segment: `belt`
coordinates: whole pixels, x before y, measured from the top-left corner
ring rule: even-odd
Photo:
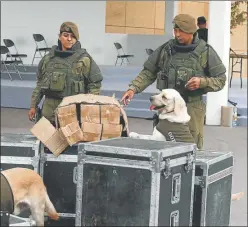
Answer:
[[[202,99],[202,96],[186,96],[184,97],[183,97],[186,103],[189,103],[198,101],[202,101],[203,97]]]
[[[45,95],[45,98],[58,100],[62,100],[64,98],[62,97],[58,97],[50,95]]]

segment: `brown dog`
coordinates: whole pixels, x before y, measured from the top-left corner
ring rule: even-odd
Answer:
[[[14,168],[6,170],[0,172],[7,178],[12,191],[14,199],[14,214],[17,215],[21,212],[20,208],[21,202],[26,204],[30,207],[32,217],[36,223],[36,226],[44,226],[44,215],[46,210],[49,217],[54,220],[58,220],[59,216],[54,207],[48,196],[47,191],[42,179],[39,174],[32,170],[24,168]]]

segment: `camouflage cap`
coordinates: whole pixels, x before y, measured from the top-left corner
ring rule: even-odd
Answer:
[[[60,32],[69,32],[73,34],[76,38],[78,41],[79,39],[79,35],[78,28],[76,24],[72,22],[65,22],[61,25],[60,29]]]
[[[183,32],[188,33],[194,34],[197,30],[196,21],[195,23],[195,18],[187,14],[180,14],[178,15],[174,18],[173,23],[174,23],[176,27],[180,28]]]

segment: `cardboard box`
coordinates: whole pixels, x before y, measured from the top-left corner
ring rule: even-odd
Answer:
[[[65,126],[60,128],[64,135],[69,145],[71,146],[81,141],[83,141],[83,133],[80,127],[78,122],[73,122]]]
[[[56,129],[45,117],[42,117],[30,130],[32,134],[38,138],[55,156],[57,156],[63,152],[69,145],[64,135],[61,131],[60,129]]]
[[[57,116],[60,127],[63,127],[73,122],[77,122],[78,121],[77,116],[76,104],[69,104],[71,105],[63,106],[57,109]]]
[[[100,124],[100,107],[99,105],[89,104],[91,105],[85,104],[81,104],[80,107],[80,111],[81,123],[87,122],[89,123],[93,123]]]
[[[103,125],[102,124],[98,124],[94,123],[84,122],[81,127],[82,128],[83,136],[83,141],[89,142],[92,141],[96,141],[101,140],[101,137]]]
[[[103,128],[101,140],[102,138],[102,140],[107,139],[119,137],[121,137],[122,129],[122,125],[108,124],[103,124]]]
[[[237,124],[237,107],[231,106],[221,106],[221,126],[228,127],[235,127]]]
[[[119,125],[120,123],[120,118],[121,114],[120,107],[119,107],[115,105],[110,105],[104,104],[106,105],[101,105],[101,123],[104,124],[114,124]]]
[[[122,114],[125,124],[125,128],[128,133],[128,124],[127,117],[125,112],[117,100],[113,97],[104,96],[88,94],[81,94],[77,95],[65,97],[59,105],[55,112],[60,128],[56,129],[44,116],[33,127],[31,131],[56,157],[70,145],[72,145],[82,141],[94,141],[116,137],[120,137],[122,132],[122,125],[120,125],[120,115]],[[77,114],[77,105],[80,105],[80,113]],[[78,115],[83,113],[81,119],[77,119]],[[100,121],[101,117],[97,118],[98,113],[102,118],[101,123]],[[79,120],[81,120],[81,127],[80,129]]]

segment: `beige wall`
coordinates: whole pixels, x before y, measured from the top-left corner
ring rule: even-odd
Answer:
[[[200,16],[205,16],[208,21],[208,14],[209,2],[207,1],[178,1],[178,14],[180,13],[184,13],[189,14],[196,18],[196,19]]]
[[[106,21],[105,32],[110,33],[138,34],[164,34],[165,14],[165,1],[106,1]]]
[[[106,1],[106,19],[105,32],[108,33],[136,34],[164,34],[166,29],[165,26],[165,9],[166,5],[165,1]],[[178,1],[178,13],[186,13],[191,15],[196,18],[200,16],[205,16],[208,21],[209,1]],[[247,52],[247,22],[241,26],[239,26],[235,29],[233,29],[231,37],[231,47],[234,51],[238,53]],[[243,60],[243,77],[247,77],[247,60]],[[247,10],[244,3],[241,10]],[[240,75],[234,72],[234,76],[238,76]],[[237,70],[239,66],[238,64],[235,68]]]

